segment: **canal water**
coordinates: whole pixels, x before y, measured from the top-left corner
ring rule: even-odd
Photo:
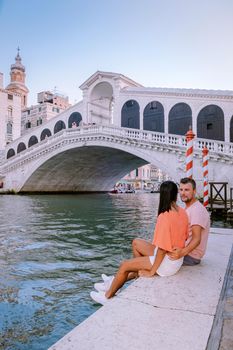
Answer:
[[[89,296],[95,282],[100,281],[101,273],[113,274],[120,261],[131,256],[131,242],[134,237],[140,237],[151,240],[158,206],[158,194],[141,193],[116,195],[104,194],[78,195],[62,195],[0,196],[0,350],[45,350],[95,311],[100,307],[93,303]],[[233,227],[222,221],[214,221],[211,225],[221,227]]]

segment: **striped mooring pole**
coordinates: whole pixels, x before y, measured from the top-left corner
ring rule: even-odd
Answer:
[[[203,205],[206,207],[208,204],[208,199],[209,195],[208,190],[208,155],[209,151],[208,151],[207,147],[204,147],[202,151],[203,161]]]
[[[186,177],[191,178],[193,177],[193,140],[195,136],[195,135],[190,127],[189,132],[187,132],[185,136],[186,136],[187,145],[186,156]]]

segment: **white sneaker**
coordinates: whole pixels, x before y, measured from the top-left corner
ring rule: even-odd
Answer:
[[[101,277],[102,278],[104,282],[112,278],[113,277],[115,276],[107,276],[106,274],[102,274]]]
[[[101,283],[96,283],[95,282],[94,287],[97,291],[101,291],[105,292],[108,291],[111,286],[112,282],[114,278],[114,276],[110,276],[105,282]]]
[[[103,305],[107,303],[108,301],[108,300],[105,295],[105,292],[97,292],[94,291],[90,292],[90,295],[92,299],[98,303]]]

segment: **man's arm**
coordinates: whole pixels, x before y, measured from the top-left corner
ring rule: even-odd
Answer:
[[[173,251],[173,252],[168,253],[168,254],[170,258],[175,260],[185,256],[189,254],[192,251],[200,244],[201,240],[201,233],[202,227],[199,225],[194,225],[191,227],[192,231],[192,238],[188,245],[182,249],[178,248],[174,248]]]

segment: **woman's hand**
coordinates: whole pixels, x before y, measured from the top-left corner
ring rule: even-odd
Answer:
[[[179,259],[183,256],[182,253],[182,249],[180,248],[176,248],[178,247],[174,248],[172,252],[167,252],[167,254],[171,260],[175,260]]]
[[[138,274],[140,278],[141,277],[151,277],[154,275],[150,272],[152,271],[146,270],[139,270]]]

